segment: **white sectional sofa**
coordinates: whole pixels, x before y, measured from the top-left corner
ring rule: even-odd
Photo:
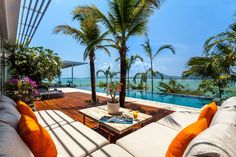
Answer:
[[[105,138],[86,126],[79,122],[75,121],[60,111],[53,110],[37,111],[35,113],[40,124],[48,130],[57,148],[58,153],[58,157],[141,157],[164,157],[170,143],[180,130],[197,120],[199,113],[191,112],[175,112],[168,116],[156,122],[154,122],[120,139],[114,144],[110,144]],[[191,142],[185,152],[184,156],[191,157],[199,156],[200,157],[232,157],[236,156],[236,97],[230,99],[225,102],[216,114],[213,119],[210,127],[204,131]],[[16,131],[17,123],[21,116],[15,108],[15,102],[4,96],[0,96],[0,156],[9,157],[33,157],[33,155]]]

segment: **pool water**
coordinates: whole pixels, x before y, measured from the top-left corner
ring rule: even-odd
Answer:
[[[154,93],[152,94],[151,92],[133,91],[127,91],[126,95],[128,96],[128,97],[141,99],[154,101],[157,102],[161,102],[173,104],[184,106],[197,108],[201,108],[206,104],[210,103],[211,101],[212,100],[197,97],[193,97],[176,95],[164,94],[166,95]],[[85,87],[79,87],[79,89],[91,90],[91,88],[87,86],[83,86]],[[99,92],[105,93],[105,92],[102,88],[98,88],[97,86],[96,91]]]

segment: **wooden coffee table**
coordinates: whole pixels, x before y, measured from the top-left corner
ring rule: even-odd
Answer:
[[[101,122],[100,119],[105,116],[110,116],[107,111],[107,105],[102,106],[94,107],[79,110],[79,113],[83,115],[83,122],[85,125],[86,121],[86,117],[90,118],[99,124],[99,127],[101,127],[105,128],[108,132],[108,140],[111,141],[112,132],[118,135],[121,135],[128,131],[132,131],[138,126],[143,126],[143,124],[152,118],[152,116],[146,114],[140,113],[139,112],[137,120],[135,120],[134,119],[133,124],[123,124],[113,123]],[[133,117],[133,111],[128,109],[122,108],[120,108],[120,112],[124,115],[128,116],[129,117]]]

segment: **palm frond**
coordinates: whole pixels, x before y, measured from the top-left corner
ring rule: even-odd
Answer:
[[[172,45],[168,44],[164,45],[162,45],[154,55],[153,58],[155,58],[159,53],[164,52],[162,51],[167,49],[170,50],[174,55],[175,53],[175,49]]]

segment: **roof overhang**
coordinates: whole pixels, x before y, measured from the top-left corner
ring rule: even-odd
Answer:
[[[62,69],[72,67],[83,65],[88,64],[84,62],[68,61],[63,61],[62,65]]]
[[[20,0],[0,0],[0,35],[2,39],[6,42],[10,43],[11,44],[15,44],[17,31],[19,14],[20,8]]]

